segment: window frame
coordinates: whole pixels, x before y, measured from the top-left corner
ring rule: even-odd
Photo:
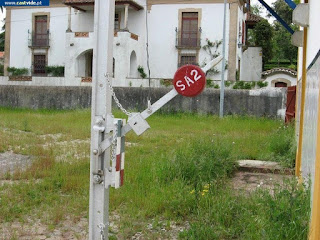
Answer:
[[[179,35],[177,36],[179,40],[178,41],[178,46],[182,47],[183,48],[190,48],[188,49],[200,48],[200,44],[201,32],[200,34],[202,15],[202,9],[200,8],[189,8],[185,9],[179,9],[178,18],[178,24],[179,22],[178,29]],[[197,17],[198,21],[197,26],[197,31],[196,44],[191,45],[183,46],[182,42],[183,26],[183,14],[185,13],[197,13]]]

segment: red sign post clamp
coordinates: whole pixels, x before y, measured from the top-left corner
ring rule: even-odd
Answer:
[[[204,72],[198,66],[192,65],[185,65],[178,69],[174,76],[173,83],[174,86],[177,92],[181,95],[188,97],[194,97],[200,94],[204,89],[206,85],[206,76]]]

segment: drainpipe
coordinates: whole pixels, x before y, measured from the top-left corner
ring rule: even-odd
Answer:
[[[71,6],[69,6],[68,9],[68,27],[66,31],[67,32],[72,32],[71,27]]]

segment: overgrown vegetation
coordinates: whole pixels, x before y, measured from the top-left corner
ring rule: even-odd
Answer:
[[[272,157],[286,166],[289,158],[281,157],[293,140],[293,127],[284,127],[281,121],[262,118],[231,116],[221,119],[216,116],[185,114],[155,114],[147,120],[153,128],[139,137],[130,132],[127,137],[126,160],[125,185],[120,190],[111,190],[110,199],[111,215],[116,214],[120,216],[116,236],[120,239],[132,238],[137,232],[145,232],[145,239],[171,239],[167,234],[170,230],[173,222],[186,228],[179,236],[183,239],[307,239],[309,215],[309,192],[297,186],[294,181],[275,189],[273,195],[268,191],[258,190],[249,194],[242,194],[231,188],[230,180],[236,168],[236,159],[255,159],[268,160]],[[27,219],[38,219],[54,228],[68,217],[76,224],[80,217],[88,217],[89,185],[89,160],[90,110],[81,111],[13,110],[0,108],[0,152],[10,151],[35,157],[35,162],[25,171],[20,171],[15,174],[5,174],[4,178],[11,180],[23,180],[7,184],[0,185],[0,230],[3,223],[17,221],[23,222]],[[115,113],[116,117],[125,117],[119,113]],[[146,229],[151,224],[152,230]]]
[[[0,64],[0,76],[3,76],[4,74],[4,65],[2,64]]]
[[[204,40],[206,42],[202,47],[202,48],[209,56],[209,60],[208,60],[205,58],[202,64],[202,66],[205,66],[207,63],[221,55],[219,51],[219,48],[222,43],[222,40],[218,41],[210,41],[208,38]],[[220,72],[217,68],[213,67],[207,71],[206,74],[207,75],[212,75],[216,74]]]
[[[172,86],[172,80],[170,79],[161,79],[160,82],[161,86],[163,86],[167,87]]]
[[[147,75],[144,70],[143,66],[141,66],[139,65],[137,69],[140,74],[140,77],[144,79],[145,77],[146,79]]]
[[[240,81],[236,81],[234,85],[233,84],[233,89],[248,89],[248,90],[253,88],[254,86],[255,88],[255,82],[248,82]]]
[[[28,74],[29,72],[28,68],[20,68],[12,67],[8,67],[7,70],[11,76],[24,76]]]
[[[46,72],[47,74],[52,76],[55,77],[63,77],[64,75],[65,67],[63,66],[46,66]]]
[[[260,88],[262,88],[268,86],[268,82],[258,81],[257,84]]]
[[[280,126],[277,130],[272,136],[272,140],[270,143],[270,149],[272,152],[271,158],[269,159],[276,161],[281,162],[284,166],[292,168],[295,166],[296,148],[296,142],[292,139],[295,139],[294,128],[294,124],[292,124],[288,125]]]
[[[248,81],[250,82],[242,81],[225,81],[225,86],[226,88],[239,89],[244,89],[248,90],[258,88],[256,87],[261,88],[265,87],[269,84],[267,82],[257,81],[259,82],[253,81]],[[219,84],[217,84],[211,79],[207,79],[206,82],[206,87],[209,88],[214,88],[218,89],[220,88]]]

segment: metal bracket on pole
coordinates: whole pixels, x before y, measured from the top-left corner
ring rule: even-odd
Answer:
[[[285,1],[290,8],[294,10],[296,7],[295,1],[294,3],[292,0],[285,0]]]

